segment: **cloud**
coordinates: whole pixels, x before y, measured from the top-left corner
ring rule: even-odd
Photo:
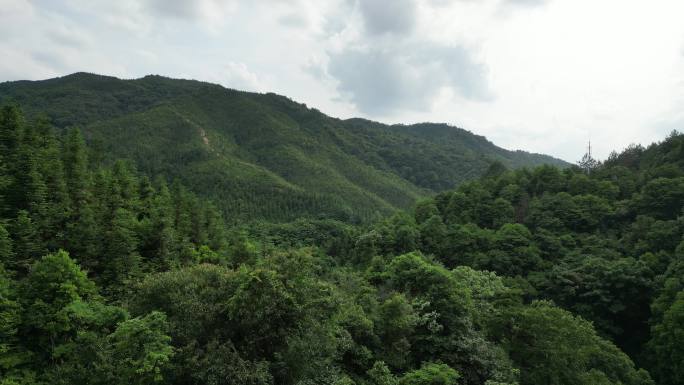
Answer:
[[[529,12],[529,11],[542,9],[552,0],[501,0],[497,5],[495,9],[494,15],[503,18],[508,18],[512,17],[515,13],[520,12]]]
[[[221,79],[216,80],[230,88],[249,91],[267,91],[258,76],[248,68],[246,64],[237,62],[229,62],[225,67],[223,73],[221,73]]]
[[[419,61],[429,62],[432,66],[430,69],[434,70],[434,74],[440,78],[439,80],[456,91],[467,99],[480,101],[491,100],[493,96],[487,80],[487,70],[486,66],[475,61],[472,57],[472,53],[463,47],[459,46],[428,45],[417,46],[415,56]]]
[[[31,53],[31,59],[43,66],[50,68],[58,72],[64,71],[69,66],[65,61],[63,56],[56,52],[52,51],[35,51]]]
[[[233,1],[215,0],[198,0],[194,1],[182,0],[147,0],[146,5],[149,10],[158,15],[172,17],[182,19],[196,20],[211,16],[211,12],[222,9],[226,5]]]
[[[231,16],[236,12],[242,4],[236,0],[143,0],[142,5],[144,15],[143,19],[149,21],[156,18],[180,21],[189,23],[194,26],[202,29],[211,34],[218,35],[221,29],[231,20]]]
[[[338,83],[337,89],[343,97],[349,99],[362,113],[385,115],[399,109],[422,111],[429,110],[433,102],[443,90],[447,89],[467,99],[474,100],[488,100],[492,98],[486,79],[486,68],[472,59],[469,51],[459,46],[452,47],[432,44],[411,43],[401,47],[380,49],[351,48],[331,55],[327,71]]]
[[[414,0],[394,0],[390,2],[382,0],[360,0],[358,4],[364,23],[365,28],[368,33],[372,35],[379,35],[388,33],[397,34],[408,34],[414,29],[416,21],[416,5]]]
[[[418,88],[420,79],[403,75],[409,71],[410,67],[406,62],[405,58],[395,57],[386,52],[364,52],[357,50],[346,50],[337,54],[331,55],[328,73],[339,82],[338,91],[356,105],[359,110],[368,114],[385,113],[394,108],[410,105],[411,94],[421,92]],[[415,99],[422,105],[418,107],[424,108],[424,95],[416,95]]]
[[[325,81],[328,75],[326,68],[327,67],[320,58],[316,56],[312,56],[302,67],[303,71],[319,81]]]
[[[278,23],[286,27],[301,28],[308,26],[309,20],[303,15],[299,13],[289,13],[278,18]]]
[[[543,5],[549,1],[550,0],[504,0],[504,4],[523,6],[529,6],[531,7]]]
[[[0,77],[1,81],[12,80],[25,79],[29,78],[34,79],[59,76],[61,74],[38,60],[30,53],[21,52],[11,48],[7,48],[0,45],[0,55],[3,59],[0,63]]]
[[[84,30],[78,27],[70,26],[68,22],[60,18],[53,17],[49,19],[50,23],[44,27],[43,33],[48,39],[56,44],[66,48],[83,49],[90,45],[92,42],[90,35]]]
[[[321,62],[306,64],[305,71],[317,79],[332,79],[341,100],[351,103],[361,112],[371,117],[388,116],[399,110],[421,111],[425,112],[431,110],[435,101],[445,93],[469,100],[489,100],[493,97],[488,85],[486,67],[473,58],[473,52],[451,39],[442,39],[441,43],[425,36],[426,23],[424,9],[419,9],[416,0],[400,0],[389,2],[378,0],[356,0],[355,12],[348,15],[345,28],[341,34],[333,36],[329,42],[325,66]]]

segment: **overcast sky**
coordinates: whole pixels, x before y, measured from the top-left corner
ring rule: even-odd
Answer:
[[[338,118],[361,116],[389,123],[446,122],[485,136],[502,147],[552,154],[572,162],[581,158],[589,139],[600,158],[631,143],[648,143],[662,139],[673,129],[684,130],[684,0],[329,0],[141,0],[46,0],[42,1],[0,0],[0,80],[43,79],[81,71],[131,78],[152,74],[208,81],[243,90],[281,93]]]

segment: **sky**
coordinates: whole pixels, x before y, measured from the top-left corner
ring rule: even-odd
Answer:
[[[573,162],[581,158],[591,140],[594,157],[601,158],[632,143],[648,144],[662,139],[673,130],[684,130],[684,0],[324,0],[82,0],[0,0],[0,81],[45,79],[82,71],[133,79],[152,74],[206,81],[241,90],[280,93],[337,118],[363,117],[387,123],[444,122],[483,135],[501,147],[549,154]]]

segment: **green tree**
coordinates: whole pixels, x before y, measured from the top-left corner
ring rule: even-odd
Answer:
[[[515,308],[501,319],[505,324],[503,336],[507,342],[509,353],[514,362],[521,370],[521,385],[548,384],[583,384],[592,385],[597,373],[588,377],[584,374],[591,372],[602,372],[609,384],[653,384],[647,373],[635,369],[634,365],[628,357],[613,345],[597,336],[590,323],[546,302],[535,302],[528,306]]]
[[[175,212],[173,206],[173,199],[169,190],[165,182],[160,181],[158,191],[150,191],[145,193],[146,197],[142,199],[143,211],[147,215],[142,219],[140,224],[141,232],[141,255],[147,264],[151,265],[153,270],[167,270],[179,263],[179,247],[174,222]]]
[[[434,215],[419,225],[421,241],[421,249],[428,253],[440,256],[444,255],[444,250],[447,240],[447,228],[439,215]]]
[[[391,285],[395,290],[404,293],[416,305],[419,318],[418,326],[409,340],[412,354],[412,362],[417,363],[426,360],[436,359],[448,353],[466,348],[460,344],[459,339],[466,336],[469,332],[469,325],[472,308],[472,302],[467,288],[442,266],[429,262],[420,253],[410,253],[394,258],[390,264],[388,274]]]
[[[400,379],[399,384],[402,385],[456,385],[460,376],[458,372],[447,365],[434,363],[426,363],[421,366],[421,368],[407,373]]]
[[[659,384],[668,385],[673,385],[679,383],[684,376],[684,289],[676,295],[673,303],[662,316],[662,321],[652,327],[652,338],[649,344],[649,349],[653,355],[651,359],[653,367],[652,372]]]
[[[21,132],[21,128],[23,125],[23,115],[17,106],[9,105],[5,105],[0,110],[0,147],[2,156],[6,156],[12,153],[19,144]]]
[[[30,355],[21,349],[21,341],[17,335],[19,327],[21,323],[21,308],[16,298],[15,285],[4,269],[0,264],[0,383],[3,383],[1,378],[9,378],[21,376],[17,371],[20,366],[30,359]]]
[[[108,346],[106,353],[108,361],[111,365],[110,384],[142,384],[163,383],[165,372],[170,369],[169,365],[174,352],[170,344],[171,338],[166,334],[168,327],[166,317],[162,312],[152,312],[145,316],[130,319],[119,324],[114,332],[107,337]]]
[[[493,241],[493,235],[491,230],[486,229],[482,229],[475,224],[468,224],[464,225],[450,225],[447,230],[447,234],[444,246],[443,256],[440,260],[449,268],[461,265],[474,266],[477,261],[483,258],[484,253],[488,252],[491,248]]]
[[[63,152],[64,156],[64,160],[66,183],[71,202],[74,206],[74,210],[76,215],[78,214],[78,208],[84,205],[88,200],[88,191],[90,180],[90,176],[88,170],[88,161],[86,145],[80,130],[76,129],[71,129],[66,138]]]
[[[636,354],[647,338],[648,333],[647,324],[650,314],[649,306],[653,290],[653,272],[643,263],[632,258],[621,258],[612,261],[596,257],[587,257],[575,263],[559,263],[548,271],[546,280],[538,285],[542,294],[552,299],[560,305],[593,322],[596,328],[604,334],[611,337],[617,344],[630,353]]]
[[[376,361],[371,369],[368,370],[367,373],[373,385],[398,385],[398,380],[391,372],[387,366],[383,361]]]
[[[103,256],[105,267],[102,276],[107,284],[119,286],[129,279],[138,276],[141,272],[141,262],[138,250],[139,241],[137,230],[139,225],[137,219],[133,213],[123,208],[119,208],[115,212],[111,222],[105,232],[103,241]]]
[[[401,294],[395,293],[380,304],[377,313],[377,318],[374,323],[376,331],[382,342],[380,349],[380,356],[388,363],[396,368],[405,368],[410,363],[411,339],[420,320],[419,315],[405,296]]]
[[[49,357],[55,345],[69,340],[76,326],[70,317],[71,305],[81,301],[86,301],[96,296],[96,285],[89,280],[64,250],[45,256],[34,264],[25,280],[21,283],[19,293],[20,302],[24,311],[23,316],[22,334],[33,336],[30,340],[36,351]]]
[[[42,141],[42,151],[40,155],[39,170],[43,177],[44,183],[47,191],[45,217],[43,225],[43,236],[48,246],[48,250],[55,250],[61,247],[66,247],[65,242],[65,230],[70,213],[70,205],[62,159],[62,148],[52,128],[45,122],[39,123],[39,130]]]
[[[433,200],[424,200],[417,203],[415,208],[414,213],[416,223],[421,224],[433,216],[439,215],[438,208]]]
[[[493,201],[492,205],[492,209],[494,213],[490,226],[492,228],[498,228],[504,225],[504,224],[514,222],[515,209],[511,203],[507,200],[502,198],[498,198]]]
[[[658,178],[648,181],[643,187],[639,198],[636,204],[641,211],[656,218],[663,219],[671,219],[680,213],[684,204],[684,178]]]
[[[505,224],[494,234],[494,240],[493,249],[489,251],[485,257],[479,260],[476,264],[479,268],[491,270],[503,275],[512,276],[519,275],[523,276],[530,272],[539,269],[542,262],[538,249],[532,240],[532,234],[523,224]]]
[[[0,223],[0,266],[4,267],[10,265],[14,260],[14,254],[11,237],[9,233],[4,226]]]
[[[28,212],[24,210],[20,210],[12,226],[13,239],[14,257],[7,265],[8,268],[20,272],[23,276],[28,270],[29,266],[45,252],[38,237],[38,230],[37,225],[31,217]]]
[[[243,358],[237,351],[231,342],[220,343],[216,340],[212,340],[205,346],[194,351],[196,355],[189,363],[187,370],[191,377],[189,383],[201,385],[241,385],[245,384],[254,385],[269,385],[273,383],[273,378],[269,370],[268,361],[253,362]]]

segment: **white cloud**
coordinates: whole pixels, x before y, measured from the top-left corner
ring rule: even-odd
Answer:
[[[247,66],[243,63],[229,62],[225,67],[225,72],[219,73],[219,79],[223,79],[222,81],[217,79],[218,82],[232,88],[250,91],[266,92],[268,90],[262,83],[257,75],[249,70]]]
[[[491,96],[486,83],[486,71],[483,66],[473,62],[468,51],[458,46],[452,47],[430,44],[419,45],[413,42],[397,46],[377,46],[345,49],[340,52],[331,54],[327,72],[338,81],[337,89],[357,106],[361,112],[371,115],[387,116],[398,109],[422,111],[430,111],[435,100],[445,87],[467,98],[475,100],[486,100]]]
[[[370,34],[384,34],[389,33],[402,35],[410,33],[415,26],[417,9],[415,0],[396,0],[389,2],[381,0],[363,0],[358,2],[363,18],[366,31]]]

